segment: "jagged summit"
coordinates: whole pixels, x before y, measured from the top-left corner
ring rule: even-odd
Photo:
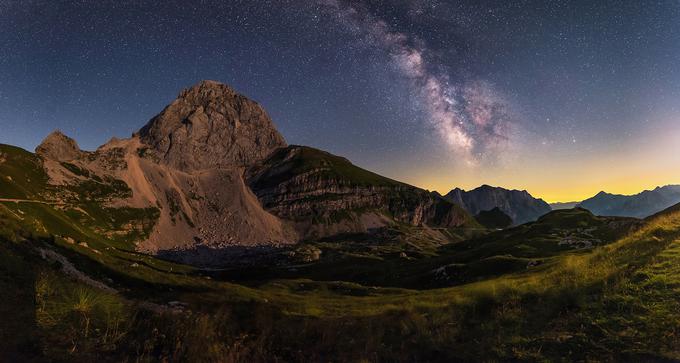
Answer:
[[[47,136],[35,150],[37,154],[44,158],[62,161],[77,159],[82,153],[76,141],[62,133],[60,130],[55,130]]]
[[[163,163],[184,171],[226,167],[245,167],[264,159],[276,149],[287,146],[284,138],[276,129],[271,119],[259,104],[239,94],[232,88],[219,82],[206,80],[182,91],[177,98],[158,115],[153,118],[139,132],[140,139],[153,150]]]
[[[551,211],[551,207],[544,201],[533,197],[525,190],[511,190],[499,187],[490,186],[485,184],[477,188],[469,191],[456,188],[447,193],[444,198],[463,207],[471,214],[476,215],[483,211],[488,211],[497,207],[511,218],[515,224],[521,224],[535,220],[539,217]]]
[[[178,98],[196,105],[204,105],[214,100],[222,98],[243,97],[231,87],[225,84],[211,80],[204,80],[192,86],[184,89],[179,93]]]
[[[650,190],[646,190],[634,195],[613,194],[602,191],[594,196],[579,203],[578,206],[587,209],[597,215],[612,216],[620,216],[641,218],[645,218],[674,205],[680,202],[680,185],[667,185]]]

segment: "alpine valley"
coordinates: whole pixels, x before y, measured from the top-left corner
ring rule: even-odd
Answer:
[[[225,84],[205,80],[187,89],[128,139],[113,139],[93,151],[82,151],[75,140],[55,130],[32,152],[5,144],[0,149],[0,361],[146,362],[151,361],[241,362],[324,361],[672,361],[680,359],[680,243],[680,210],[677,187],[665,187],[633,197],[600,194],[573,207],[557,210],[526,192],[485,186],[469,191],[456,188],[444,196],[361,169],[346,158],[307,146],[288,145],[264,109]]]

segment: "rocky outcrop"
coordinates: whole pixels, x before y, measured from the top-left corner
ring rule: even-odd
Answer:
[[[476,215],[483,211],[487,211],[494,208],[498,208],[507,215],[510,216],[516,225],[536,220],[539,217],[551,211],[551,206],[541,199],[534,198],[526,191],[512,190],[484,185],[471,191],[466,191],[456,188],[449,192],[444,198],[459,205],[471,214]]]
[[[205,81],[185,90],[168,106],[139,131],[140,139],[161,162],[173,168],[184,171],[231,167],[247,167],[265,158],[277,148],[285,147],[286,143],[263,108],[255,102],[235,92],[232,88],[214,81]]]
[[[38,155],[44,158],[59,161],[68,161],[77,159],[83,155],[83,154],[75,140],[65,135],[61,131],[57,130],[47,136],[35,150]]]
[[[341,223],[345,220],[357,220],[364,214],[382,215],[388,221],[419,225],[443,227],[456,227],[470,222],[471,218],[467,213],[433,193],[377,175],[354,165],[346,159],[313,148],[298,146],[293,146],[279,150],[263,163],[249,170],[248,175],[248,183],[267,210],[284,219],[296,221],[303,226],[302,235],[307,235],[308,231],[303,230],[311,223],[328,224]],[[318,227],[313,231],[319,233]]]

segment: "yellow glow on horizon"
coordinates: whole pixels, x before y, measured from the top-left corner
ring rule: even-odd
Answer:
[[[460,168],[448,171],[435,167],[419,166],[419,171],[415,173],[399,172],[393,177],[417,186],[445,194],[455,187],[471,190],[483,184],[513,189],[526,190],[535,197],[543,199],[548,202],[572,202],[587,199],[602,191],[610,193],[628,195],[670,184],[680,184],[680,133],[666,130],[665,134],[657,135],[637,144],[627,144],[614,149],[585,151],[578,155],[570,155],[555,153],[548,155],[535,151],[523,157],[527,162],[491,169],[468,169]]]
[[[438,181],[425,181],[412,183],[428,190],[436,191],[443,195],[447,193],[455,187],[459,187],[468,190],[474,189],[482,184],[486,184],[511,189],[526,190],[533,196],[544,200],[549,203],[562,202],[578,202],[589,198],[602,191],[614,194],[630,195],[639,193],[645,190],[650,190],[660,186],[672,184],[680,184],[680,172],[673,175],[657,175],[653,178],[640,176],[623,179],[616,178],[602,182],[597,181],[580,183],[569,185],[545,185],[531,183],[524,187],[522,183],[504,182],[484,182],[480,184],[466,183],[455,185],[437,180]]]

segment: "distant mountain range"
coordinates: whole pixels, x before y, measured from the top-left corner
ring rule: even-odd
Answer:
[[[477,215],[484,211],[489,211],[496,208],[512,218],[513,224],[517,225],[536,220],[541,216],[552,211],[550,205],[541,199],[535,198],[525,190],[510,190],[499,187],[494,187],[487,185],[483,185],[475,189],[468,191],[457,188],[452,190],[444,196],[445,199],[462,207],[469,213],[473,215]]]
[[[667,185],[669,186],[658,187],[653,190],[647,190],[635,195],[620,195],[607,193],[603,191],[594,196],[579,203],[578,206],[589,210],[597,215],[634,217],[639,218],[644,218],[654,214],[672,206],[680,202],[680,185]]]
[[[477,218],[481,213],[485,219],[494,214],[499,220],[498,212],[491,214],[481,212],[490,212],[495,208],[513,219],[512,225],[518,225],[535,220],[552,210],[560,210],[578,208],[584,208],[596,215],[645,218],[680,203],[680,185],[669,185],[649,190],[633,195],[623,195],[607,193],[603,191],[592,197],[583,201],[561,202],[548,204],[541,199],[535,198],[525,191],[513,190],[485,185],[469,191],[456,188],[443,196],[446,200],[459,205],[469,213]],[[480,224],[487,225],[486,220]]]

